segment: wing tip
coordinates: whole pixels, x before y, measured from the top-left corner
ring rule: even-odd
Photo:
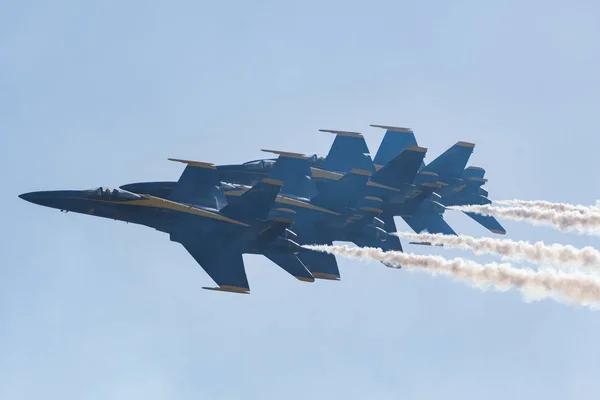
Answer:
[[[204,168],[211,169],[216,169],[215,165],[211,163],[201,162],[189,160],[173,158],[168,158],[169,161],[178,162],[186,164],[189,166]]]
[[[494,229],[488,229],[493,233],[503,235],[507,234],[506,233],[506,230]]]
[[[389,131],[396,132],[413,133],[413,131],[411,128],[382,125],[372,124],[369,126],[378,128],[385,129]]]
[[[295,278],[299,280],[304,282],[313,283],[315,280],[315,278],[311,276],[312,277],[295,276]]]
[[[360,138],[364,138],[364,136],[359,132],[337,130],[319,129],[320,132],[332,133],[338,136],[344,136]]]
[[[330,280],[340,281],[341,279],[340,275],[333,274],[327,273],[312,272],[312,274],[315,279]]]
[[[409,146],[406,150],[412,151],[414,152],[425,153],[427,152],[427,148],[422,147],[418,146]]]
[[[201,287],[204,289],[208,290],[226,292],[244,294],[250,294],[249,288],[235,287],[237,286],[222,285],[224,286],[212,287]]]

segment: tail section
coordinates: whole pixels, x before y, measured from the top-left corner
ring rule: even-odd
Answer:
[[[167,199],[173,201],[183,203],[203,206],[218,209],[226,202],[225,197],[220,188],[220,182],[219,175],[216,168],[213,164],[193,161],[169,158],[170,161],[182,162],[187,165],[178,181],[168,195]]]
[[[377,183],[399,189],[403,188],[405,185],[413,183],[426,153],[427,149],[421,147],[411,146],[386,164],[376,172],[372,176],[371,180]]]
[[[319,130],[322,132],[327,132],[335,134],[336,136],[327,156],[324,161],[323,168],[328,171],[343,173],[349,172],[353,169],[360,169],[372,172],[375,170],[372,159],[369,155],[369,150],[362,134],[355,132],[351,132],[331,130]]]
[[[276,180],[269,178],[264,178],[251,188],[239,196],[228,199],[228,205],[221,209],[221,213],[231,218],[246,221],[251,221],[257,219],[267,219],[277,197],[283,184],[281,181]]]
[[[328,185],[321,186],[319,194],[312,199],[311,203],[321,207],[336,211],[355,206],[362,197],[364,190],[363,190],[370,177],[370,171],[354,169],[344,175],[338,181],[330,181]]]
[[[276,154],[279,156],[272,168],[268,177],[283,182],[282,193],[299,197],[311,198],[317,194],[317,189],[311,178],[312,173],[309,164],[308,159],[305,155],[294,153],[263,149],[262,151]]]
[[[371,125],[369,126],[386,129],[386,132],[377,152],[374,161],[375,165],[382,166],[387,164],[409,147],[414,146],[418,146],[415,136],[412,130],[408,128],[397,127],[381,125]]]
[[[423,170],[436,173],[443,178],[456,178],[461,177],[468,161],[473,151],[475,145],[473,143],[463,142],[458,142],[443,153],[425,167]]]

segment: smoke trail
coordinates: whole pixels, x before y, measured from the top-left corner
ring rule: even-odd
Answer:
[[[309,249],[358,259],[383,261],[394,264],[401,264],[403,268],[423,270],[435,275],[441,274],[465,281],[476,287],[483,289],[491,287],[499,291],[506,291],[512,288],[519,290],[527,302],[549,298],[568,304],[576,304],[593,308],[600,308],[600,279],[590,276],[578,274],[568,274],[552,269],[537,271],[515,268],[507,264],[489,264],[483,265],[460,258],[448,260],[438,256],[408,254],[394,251],[384,253],[381,249],[369,248],[352,248],[344,246],[309,245],[304,247]]]
[[[419,234],[407,232],[398,232],[394,234],[403,238],[413,239],[451,247],[471,250],[476,254],[494,254],[499,255],[506,259],[519,260],[524,260],[536,263],[551,263],[560,266],[566,264],[575,264],[587,267],[600,267],[600,252],[589,246],[579,249],[569,245],[554,244],[546,245],[541,241],[533,243],[522,241],[515,241],[508,239],[484,238],[476,238],[469,236],[458,236],[438,234]]]
[[[541,224],[550,225],[562,231],[573,231],[583,233],[596,235],[600,234],[600,213],[593,213],[585,214],[571,211],[559,212],[552,210],[544,210],[536,208],[506,207],[497,207],[489,205],[470,205],[466,206],[451,206],[446,208],[461,211],[472,212],[484,215],[491,215],[521,221],[527,221],[536,224]]]
[[[505,200],[495,201],[495,203],[502,205],[521,207],[534,208],[545,210],[552,210],[558,212],[577,212],[581,213],[600,212],[597,202],[594,206],[589,206],[577,204],[561,203],[557,203],[541,200],[532,200],[534,201],[514,199],[512,200]]]

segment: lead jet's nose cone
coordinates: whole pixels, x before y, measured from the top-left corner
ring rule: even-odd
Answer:
[[[24,193],[18,196],[22,199],[35,204],[39,204],[43,197],[43,195],[41,195],[41,192],[31,192],[27,193]]]

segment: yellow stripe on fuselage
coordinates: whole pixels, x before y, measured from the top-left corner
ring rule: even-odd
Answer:
[[[181,212],[200,216],[225,222],[242,226],[249,227],[250,225],[224,216],[216,213],[191,206],[152,196],[143,194],[144,199],[136,200],[117,201],[94,199],[85,199],[99,202],[113,204],[129,205],[155,208],[168,209]]]

